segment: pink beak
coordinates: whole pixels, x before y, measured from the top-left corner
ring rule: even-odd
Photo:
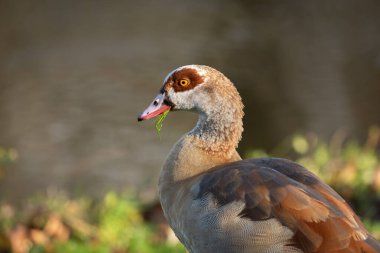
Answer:
[[[160,93],[154,100],[141,114],[138,118],[138,121],[146,120],[152,118],[153,118],[171,109],[171,106],[168,105],[164,103],[164,101],[165,95],[162,93]]]

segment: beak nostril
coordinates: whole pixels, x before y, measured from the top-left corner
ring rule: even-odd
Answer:
[[[158,94],[149,105],[142,113],[139,117],[139,121],[150,119],[160,115],[167,111],[168,111],[172,108],[170,104],[164,103],[165,99],[165,98],[164,94]]]

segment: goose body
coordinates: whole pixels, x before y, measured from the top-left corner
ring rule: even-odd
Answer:
[[[139,120],[149,119],[169,110],[193,111],[199,114],[197,125],[174,145],[167,158],[162,169],[159,181],[159,195],[166,219],[179,239],[191,253],[206,253],[210,252],[231,253],[313,253],[357,253],[362,252],[371,253],[380,252],[380,246],[366,230],[360,220],[345,201],[334,190],[324,183],[315,175],[300,165],[285,159],[271,158],[242,160],[236,150],[243,130],[243,105],[239,94],[232,82],[220,72],[208,66],[196,65],[188,65],[173,70],[165,79],[159,94],[148,108],[139,116]]]

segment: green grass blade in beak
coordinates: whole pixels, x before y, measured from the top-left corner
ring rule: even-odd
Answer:
[[[167,116],[170,110],[168,110],[166,111],[160,115],[158,119],[156,120],[155,125],[158,137],[161,138],[160,135],[161,130],[163,125],[163,122]]]

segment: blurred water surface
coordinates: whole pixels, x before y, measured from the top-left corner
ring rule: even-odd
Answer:
[[[197,116],[187,113],[171,113],[164,124],[161,141],[156,135],[152,122],[137,123],[136,117],[153,99],[167,73],[177,66],[194,63],[210,65],[222,71],[236,84],[246,105],[245,130],[240,149],[243,153],[252,147],[271,148],[294,131],[314,131],[323,136],[328,136],[338,129],[344,128],[352,136],[363,138],[369,126],[380,122],[380,1],[256,1],[77,1],[0,1],[0,145],[17,149],[21,157],[0,181],[0,199],[19,199],[52,186],[76,193],[100,194],[110,189],[122,189],[132,186],[153,193],[160,167],[173,143],[194,125]]]

